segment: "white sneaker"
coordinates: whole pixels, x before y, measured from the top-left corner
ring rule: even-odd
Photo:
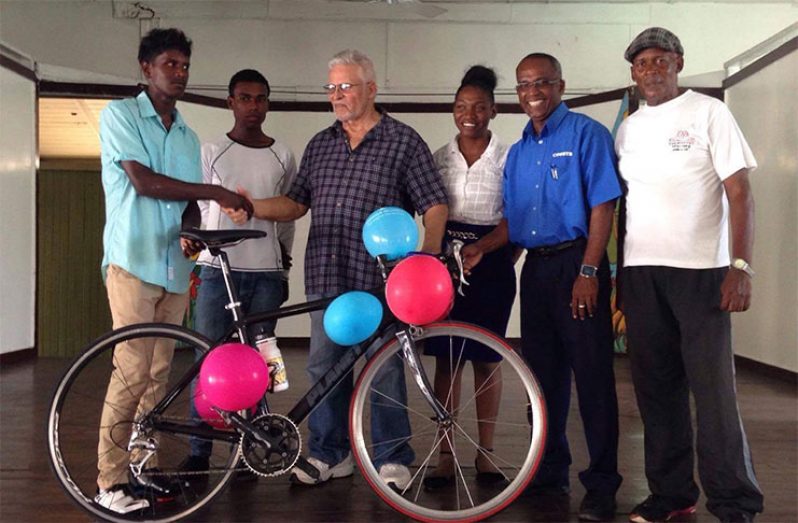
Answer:
[[[298,467],[294,467],[291,473],[291,482],[296,484],[313,485],[322,483],[332,479],[347,477],[352,475],[354,471],[353,460],[350,452],[343,461],[331,467],[330,465],[314,457],[310,457],[307,461],[319,471],[319,479],[314,479]]]
[[[411,474],[407,466],[399,464],[389,463],[381,466],[379,470],[379,475],[383,481],[395,490],[400,491],[404,491],[410,483],[412,478]]]
[[[100,490],[94,499],[95,503],[109,510],[122,514],[126,514],[138,510],[148,508],[149,504],[148,500],[136,498],[132,496],[127,492],[123,485],[116,485],[108,489]]]

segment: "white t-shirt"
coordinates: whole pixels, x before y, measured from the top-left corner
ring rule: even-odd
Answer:
[[[697,269],[722,267],[729,264],[728,205],[722,181],[743,168],[753,170],[757,166],[755,158],[727,106],[719,100],[689,90],[676,98],[656,106],[644,106],[624,121],[615,140],[620,173],[628,188],[624,266],[650,265]]]
[[[503,218],[503,172],[509,148],[500,142],[495,133],[491,133],[491,139],[486,149],[478,160],[469,167],[459,148],[456,136],[447,144],[434,153],[434,160],[443,181],[449,200],[449,220],[476,225],[496,225]]]
[[[202,145],[202,163],[204,183],[220,185],[234,192],[238,186],[246,189],[254,199],[266,198],[287,193],[296,173],[296,164],[292,152],[280,142],[276,141],[269,147],[251,147],[235,142],[225,135],[219,139]],[[294,233],[294,222],[279,223],[253,218],[242,225],[235,225],[215,201],[198,201],[202,215],[203,228],[210,230],[242,228],[267,231],[266,238],[248,240],[226,250],[233,270],[245,271],[283,270],[279,242],[283,243],[290,255]],[[219,267],[218,261],[206,251],[202,251],[198,264]]]

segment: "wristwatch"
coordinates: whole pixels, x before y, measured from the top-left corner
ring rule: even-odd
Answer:
[[[755,273],[747,261],[741,258],[734,258],[731,263],[731,267],[742,271],[746,273],[749,277],[754,278]]]
[[[596,266],[587,265],[585,264],[581,264],[579,275],[583,277],[588,278],[596,277],[598,270]]]

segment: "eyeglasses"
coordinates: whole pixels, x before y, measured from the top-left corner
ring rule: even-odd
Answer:
[[[561,79],[540,79],[533,82],[522,82],[518,83],[515,87],[517,92],[530,92],[533,88],[537,90],[541,90],[546,87],[555,85],[561,82]]]
[[[632,67],[636,72],[640,73],[644,72],[651,67],[661,71],[665,71],[672,65],[673,61],[666,56],[657,56],[651,59],[642,58],[633,62]]]
[[[322,89],[328,94],[334,94],[338,88],[342,93],[346,93],[352,90],[352,88],[362,84],[350,83],[344,83],[336,84],[330,83],[322,86]]]

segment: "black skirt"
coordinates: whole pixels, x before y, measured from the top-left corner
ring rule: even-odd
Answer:
[[[491,331],[499,336],[504,338],[516,292],[516,276],[512,261],[513,247],[509,244],[504,247],[483,256],[480,262],[466,278],[469,284],[463,287],[464,297],[456,293],[453,307],[448,319],[475,324]],[[462,339],[456,339],[450,346],[457,349],[452,356],[454,362],[458,359],[491,362],[500,361],[501,357],[478,342],[467,340],[464,347]],[[493,230],[495,226],[474,225],[448,221],[445,241],[456,239],[463,241],[466,245],[476,241]],[[450,345],[447,340],[429,340],[425,347],[426,354],[448,358]],[[461,357],[460,353],[460,347],[464,349]]]

